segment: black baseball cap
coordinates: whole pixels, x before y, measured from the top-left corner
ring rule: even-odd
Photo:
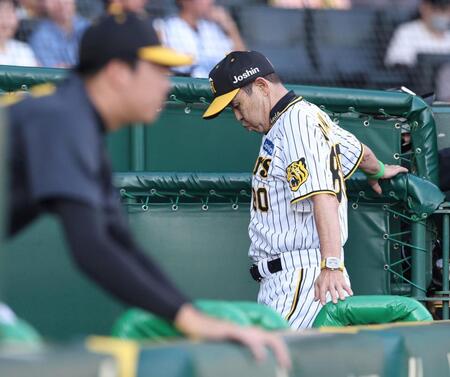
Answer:
[[[274,67],[266,57],[260,53],[255,51],[234,51],[229,54],[212,69],[209,74],[209,79],[214,99],[203,115],[203,119],[211,119],[217,116],[230,104],[241,88],[254,81],[259,77],[263,77],[267,75],[275,72]]]
[[[139,59],[149,61],[156,64],[169,67],[176,66],[191,65],[193,61],[192,57],[188,55],[179,53],[172,49],[162,46],[149,18],[130,12],[125,12],[103,16],[93,23],[84,33],[80,43],[79,54],[79,62],[76,68],[77,71],[84,72],[94,71],[101,68],[113,59],[121,59],[129,61],[133,61]]]

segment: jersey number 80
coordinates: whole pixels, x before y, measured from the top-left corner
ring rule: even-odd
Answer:
[[[262,187],[258,188],[259,189],[252,188],[252,200],[253,210],[257,211],[257,209],[263,212],[267,212],[269,208],[269,201],[268,194],[266,188]]]

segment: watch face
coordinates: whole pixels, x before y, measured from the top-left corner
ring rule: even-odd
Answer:
[[[338,269],[340,266],[340,262],[339,258],[331,257],[326,259],[326,267],[330,269]]]

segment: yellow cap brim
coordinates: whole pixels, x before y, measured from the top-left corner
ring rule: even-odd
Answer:
[[[179,53],[172,49],[162,46],[150,46],[139,49],[138,53],[138,57],[143,60],[149,61],[156,64],[168,67],[172,67],[189,65],[193,65],[193,60],[192,56],[185,54]]]
[[[220,96],[216,97],[213,101],[209,106],[203,115],[204,120],[205,119],[210,119],[218,115],[227,107],[237,94],[239,92],[240,88],[238,88]]]

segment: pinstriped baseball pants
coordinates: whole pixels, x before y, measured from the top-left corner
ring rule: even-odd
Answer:
[[[311,327],[322,306],[319,301],[314,301],[314,283],[320,273],[319,260],[315,260],[312,266],[308,266],[309,262],[305,263],[306,267],[296,267],[301,263],[296,263],[288,267],[282,257],[283,270],[274,274],[266,273],[260,284],[260,289],[258,295],[258,302],[272,308],[287,320],[292,329],[299,329]],[[260,271],[268,271],[264,267],[264,261],[260,261],[258,264]],[[348,284],[350,285],[349,277],[345,269],[344,275]],[[328,293],[326,302],[331,301],[331,297]]]

